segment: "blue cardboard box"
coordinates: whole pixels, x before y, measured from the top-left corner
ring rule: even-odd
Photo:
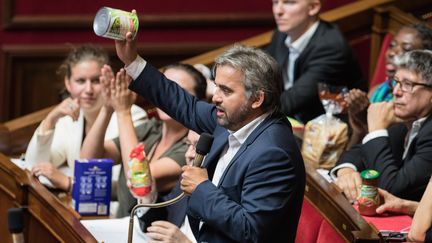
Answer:
[[[105,216],[109,215],[111,192],[112,167],[113,163],[112,159],[83,159],[81,160],[75,160],[75,165],[73,182],[72,193],[72,201],[73,207],[80,215],[89,216]]]

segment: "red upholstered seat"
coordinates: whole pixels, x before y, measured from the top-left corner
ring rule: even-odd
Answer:
[[[334,243],[340,243],[345,242],[341,236],[337,232],[310,203],[307,198],[304,198],[302,210],[296,236],[296,243],[327,243],[329,242]]]
[[[391,41],[393,37],[391,33],[387,33],[382,43],[381,48],[375,68],[374,73],[370,81],[369,90],[379,84],[385,81],[386,79],[385,67],[386,65],[386,58],[385,54]]]
[[[327,221],[323,220],[323,221],[321,225],[317,240],[315,241],[318,243],[343,243],[345,242],[343,239],[337,232]]]

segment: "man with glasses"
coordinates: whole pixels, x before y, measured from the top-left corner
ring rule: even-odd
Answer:
[[[411,81],[406,79],[402,80],[399,80],[395,78],[391,80],[390,79],[389,85],[392,90],[394,90],[396,86],[397,85],[399,84],[402,91],[403,92],[413,93],[414,87],[418,85],[421,86],[429,88],[432,88],[432,85],[425,83],[420,83]]]
[[[380,172],[378,186],[403,199],[419,201],[424,191],[432,173],[432,120],[431,116],[432,110],[432,52],[425,50],[417,50],[406,53],[397,63],[398,68],[394,78],[391,82],[394,100],[390,102],[372,103],[368,110],[368,134],[364,137],[362,144],[355,146],[343,154],[330,174],[336,179],[336,183],[343,191],[349,200],[355,201],[359,194],[361,182],[359,172],[366,169],[374,169]]]

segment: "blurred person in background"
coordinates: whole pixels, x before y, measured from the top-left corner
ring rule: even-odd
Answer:
[[[387,79],[382,83],[373,88],[369,91],[369,95],[363,91],[358,89],[352,89],[347,96],[346,99],[348,106],[348,114],[350,126],[352,129],[352,133],[348,147],[350,147],[361,142],[361,140],[367,133],[367,108],[371,102],[372,103],[386,101],[390,101],[393,99],[392,90],[390,89],[389,80],[392,80],[396,72],[395,60],[405,53],[412,50],[421,49],[432,50],[432,29],[422,23],[415,24],[402,26],[391,41],[385,53],[386,61],[386,73]]]
[[[35,132],[30,142],[26,152],[25,160],[32,168],[32,174],[40,177],[44,183],[52,187],[61,189],[67,191],[71,190],[71,176],[73,175],[74,163],[76,159],[80,159],[80,152],[84,140],[95,122],[96,118],[104,106],[101,94],[102,86],[100,82],[101,68],[108,63],[108,55],[102,48],[92,45],[83,45],[72,50],[59,68],[59,73],[64,78],[64,82],[66,89],[70,95],[54,108],[41,123]],[[134,126],[144,123],[147,115],[143,109],[133,105],[130,112]],[[106,132],[103,137],[104,140],[109,140],[118,136],[118,127],[116,119],[112,119],[108,121]],[[47,178],[47,181],[41,178]]]
[[[105,87],[109,95],[106,104],[111,113],[100,113],[98,121],[84,141],[85,145],[81,157],[107,157],[112,158],[116,161],[121,161],[122,165],[117,190],[119,205],[116,217],[124,217],[130,215],[132,208],[136,205],[137,201],[130,192],[126,183],[127,174],[129,170],[129,154],[138,143],[143,143],[145,152],[149,163],[151,174],[155,181],[158,193],[163,195],[169,192],[175,185],[182,171],[181,167],[185,165],[185,153],[187,148],[185,139],[188,129],[161,110],[157,108],[158,119],[154,118],[143,124],[134,128],[131,121],[130,110],[133,101],[128,99],[130,91],[126,88],[130,82],[126,79],[115,78],[114,72],[106,65],[103,70],[103,79],[106,83]],[[188,64],[176,63],[165,67],[162,72],[177,83],[191,94],[200,99],[205,99],[206,81],[203,75],[192,66]],[[111,115],[114,110],[116,113],[115,117],[120,125],[119,130],[119,137],[112,140],[104,140],[102,135],[106,129],[107,121],[111,119]],[[116,76],[127,76],[122,69]]]
[[[284,85],[281,97],[282,110],[285,114],[305,123],[314,118],[325,113],[318,94],[318,82],[346,87],[350,89],[355,88],[366,90],[367,86],[358,62],[354,56],[351,48],[338,28],[334,25],[319,18],[322,1],[318,0],[296,0],[292,1],[272,0],[273,6],[273,13],[277,28],[274,32],[271,42],[267,48],[267,52],[275,58],[281,67],[283,76]]]

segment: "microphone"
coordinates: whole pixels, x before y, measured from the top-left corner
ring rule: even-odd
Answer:
[[[24,236],[23,232],[24,224],[23,215],[24,209],[22,208],[9,208],[7,213],[8,217],[8,224],[9,230],[12,235],[12,242],[15,243],[24,243]]]
[[[196,154],[193,162],[193,166],[197,167],[201,167],[201,165],[205,155],[209,152],[214,139],[213,136],[207,133],[203,133],[201,134],[196,146]]]

